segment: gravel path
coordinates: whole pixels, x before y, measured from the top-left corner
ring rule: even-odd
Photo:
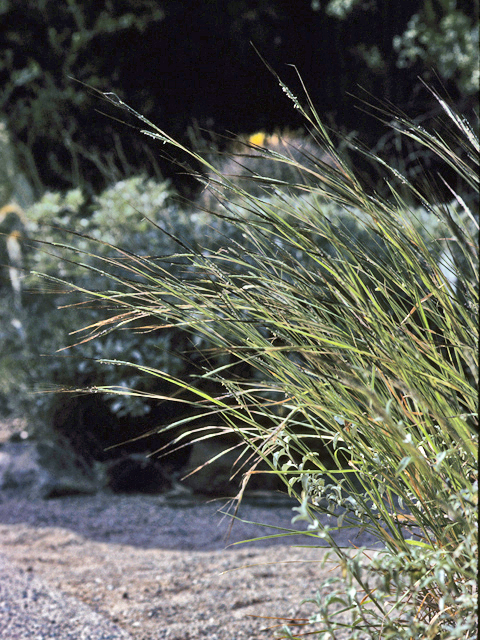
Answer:
[[[260,640],[274,637],[272,627],[282,625],[275,617],[307,618],[314,610],[313,605],[298,605],[304,597],[313,597],[322,580],[335,574],[335,562],[324,567],[319,564],[325,554],[323,549],[292,548],[286,545],[309,543],[303,536],[273,539],[226,547],[230,521],[217,512],[221,504],[176,496],[107,495],[68,497],[51,500],[29,500],[19,495],[0,494],[0,637],[9,640],[74,640],[164,640]],[[253,500],[240,505],[239,517],[250,521],[288,528],[292,517],[291,505],[282,498],[261,496],[260,505]],[[279,531],[235,521],[228,543]],[[372,546],[375,541],[364,536],[355,540],[353,532],[342,532],[339,543]]]
[[[26,498],[18,494],[0,493],[0,524],[26,524],[33,527],[61,527],[72,531],[94,541],[135,545],[140,547],[185,550],[205,550],[224,549],[228,544],[257,537],[280,534],[281,528],[292,529],[291,520],[295,513],[291,509],[298,504],[282,495],[268,494],[257,494],[244,500],[233,523],[232,518],[225,514],[229,507],[225,500],[208,501],[199,497],[188,495],[117,495],[102,493],[92,496],[73,496],[48,500]],[[335,541],[341,546],[375,546],[375,539],[366,532],[357,538],[358,530],[352,529],[334,533]],[[250,543],[261,547],[279,544],[305,544],[313,540],[300,535],[277,538]],[[323,524],[334,526],[336,519],[321,518]],[[305,523],[299,522],[294,528],[306,529]],[[314,544],[323,544],[323,540],[315,539]]]
[[[133,640],[131,635],[103,616],[96,613],[88,606],[79,600],[49,586],[46,582],[35,577],[32,571],[26,571],[0,554],[0,638],[7,640],[45,640],[49,639],[66,640]]]

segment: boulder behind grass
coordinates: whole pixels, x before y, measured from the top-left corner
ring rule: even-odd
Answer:
[[[14,442],[10,441],[0,446],[0,490],[13,490],[24,493],[33,498],[52,498],[70,495],[96,493],[102,483],[100,469],[85,465],[66,443],[28,441],[24,442]]]
[[[231,151],[225,154],[220,153],[211,160],[217,172],[206,175],[207,186],[200,195],[198,203],[201,207],[214,210],[226,199],[230,201],[235,197],[229,188],[218,184],[219,173],[222,177],[222,182],[229,183],[235,188],[243,189],[253,196],[260,198],[270,197],[275,191],[275,184],[280,189],[290,188],[294,185],[314,185],[319,181],[319,177],[325,170],[325,166],[335,169],[340,169],[334,158],[323,150],[313,139],[305,136],[301,133],[287,130],[269,135],[263,132],[258,132],[247,137],[242,135],[233,143]],[[283,156],[284,161],[278,159]]]
[[[182,485],[187,487],[195,493],[199,494],[223,496],[236,495],[242,476],[251,467],[251,460],[245,464],[245,454],[240,458],[242,450],[239,446],[228,451],[228,444],[217,437],[196,442],[192,446],[192,450],[188,463],[185,467],[187,471],[182,480]],[[276,474],[265,473],[269,467],[263,463],[256,468],[257,473],[251,475],[248,484],[248,490],[260,491],[270,491],[283,490],[283,485]],[[206,465],[206,461],[214,461]]]

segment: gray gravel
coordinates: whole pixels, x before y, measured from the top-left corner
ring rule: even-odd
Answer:
[[[297,503],[281,495],[266,494],[249,497],[242,502],[235,521],[224,515],[226,500],[208,501],[197,496],[183,495],[116,495],[102,493],[92,496],[73,496],[47,500],[33,499],[0,492],[0,524],[25,524],[36,527],[48,526],[67,529],[95,541],[139,546],[145,548],[207,551],[225,548],[229,544],[237,541],[280,534],[283,529],[306,529],[306,523],[291,524],[291,518],[297,514],[291,510]],[[367,532],[359,533],[359,529],[346,529],[332,534],[339,547],[363,546],[371,548],[378,546],[375,538]],[[296,535],[276,537],[261,541],[252,542],[250,546],[270,546],[276,544],[327,544],[320,539]],[[336,525],[336,519],[321,515],[322,524]]]
[[[4,556],[0,555],[0,637],[4,640],[132,640],[131,636],[119,627],[93,611],[84,603],[51,588],[28,572],[8,561]]]
[[[190,552],[219,550],[236,541],[278,534],[278,527],[290,528],[295,503],[280,496],[266,495],[249,498],[241,505],[238,516],[249,523],[236,520],[229,536],[231,520],[218,512],[226,502],[208,502],[194,496],[177,495],[163,496],[98,494],[94,496],[73,496],[47,500],[31,499],[20,494],[2,492],[0,496],[0,525],[25,525],[39,532],[45,527],[71,531],[88,540],[116,545],[129,545],[140,548]],[[30,572],[16,565],[0,554],[0,639],[5,640],[134,640],[133,636],[80,601],[52,588]],[[248,546],[256,548],[278,545],[308,544],[319,545],[322,540],[297,536],[277,537],[232,547],[237,551]],[[373,536],[364,533],[357,538],[358,530],[340,531],[335,537],[339,546],[376,546]],[[335,526],[335,520],[330,521],[325,517],[324,522]],[[305,523],[299,523],[294,527],[305,528]]]

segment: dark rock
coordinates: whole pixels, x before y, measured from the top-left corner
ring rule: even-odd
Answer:
[[[172,483],[164,471],[160,461],[148,457],[142,454],[130,454],[112,462],[106,464],[107,485],[114,493],[161,493],[167,491],[172,488]]]
[[[232,496],[238,493],[244,475],[252,466],[256,459],[249,453],[238,459],[243,449],[241,445],[232,449],[232,442],[227,442],[220,439],[213,438],[193,443],[191,455],[186,470],[181,479],[181,483],[196,493],[223,496]],[[260,463],[255,469],[256,473],[251,474],[247,485],[247,490],[284,490],[284,485],[274,473],[264,473],[269,470],[265,463]]]
[[[169,431],[167,435],[159,433],[151,433],[153,424],[167,424],[179,420],[183,414],[178,408],[179,402],[162,402],[160,407],[153,407],[145,416],[125,415],[120,417],[113,413],[104,398],[99,394],[59,394],[52,405],[52,415],[50,424],[52,431],[69,444],[75,454],[91,464],[96,462],[109,463],[132,454],[143,454],[147,451],[157,451],[166,445],[178,435],[176,431]],[[182,467],[188,454],[188,447],[177,452],[173,451],[167,457],[168,465],[177,468]],[[88,387],[99,381],[92,378],[77,380],[78,387]],[[170,388],[162,388],[161,394],[169,395]],[[139,436],[149,433],[145,438]]]

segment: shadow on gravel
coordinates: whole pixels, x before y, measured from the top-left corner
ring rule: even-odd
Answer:
[[[7,525],[23,524],[39,528],[52,527],[66,529],[94,541],[129,545],[145,548],[157,548],[175,550],[194,550],[207,551],[225,548],[235,542],[273,535],[278,537],[246,543],[250,546],[294,545],[327,546],[324,541],[318,538],[299,535],[277,536],[292,528],[291,519],[296,513],[291,510],[297,503],[280,494],[265,495],[246,498],[240,507],[235,520],[224,514],[228,509],[233,514],[233,509],[226,499],[210,501],[198,496],[179,497],[162,495],[154,496],[141,494],[117,495],[102,493],[92,496],[71,496],[47,500],[30,499],[11,493],[0,493],[0,524]],[[377,547],[375,538],[365,532],[358,536],[358,529],[339,531],[334,537],[340,546],[356,546]],[[335,526],[336,520],[325,517],[321,523]],[[306,527],[306,523],[298,523],[295,527]]]

